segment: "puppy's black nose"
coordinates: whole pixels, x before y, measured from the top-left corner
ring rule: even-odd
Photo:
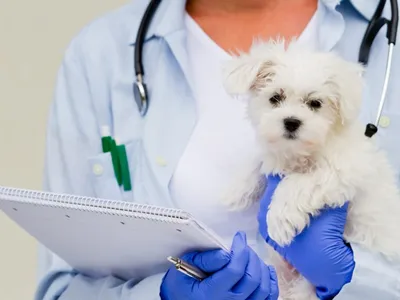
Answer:
[[[291,117],[284,119],[284,126],[287,131],[293,133],[291,132],[295,132],[300,126],[302,122],[298,119]]]

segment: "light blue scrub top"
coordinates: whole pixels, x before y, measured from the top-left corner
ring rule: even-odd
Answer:
[[[175,207],[168,190],[168,184],[196,123],[196,107],[188,79],[188,65],[185,47],[185,0],[163,0],[145,38],[144,55],[145,74],[150,94],[150,110],[144,119],[140,117],[132,94],[134,45],[137,29],[149,0],[133,0],[131,3],[96,20],[84,28],[70,44],[59,72],[48,128],[45,180],[45,190],[130,201],[138,201],[150,204]],[[163,274],[159,274],[139,282],[135,280],[124,282],[116,278],[91,279],[76,273],[58,257],[43,249],[40,253],[40,282],[35,299],[84,300],[129,300],[158,299],[159,287]],[[323,50],[335,50],[348,60],[357,61],[359,46],[368,21],[377,6],[378,0],[359,0],[347,1],[319,0],[318,41]],[[362,250],[354,245],[356,268],[352,282],[344,287],[337,299],[367,299],[400,300],[400,265],[390,264],[380,257]],[[400,170],[400,83],[400,48],[396,48],[393,61],[393,71],[382,121],[377,137],[382,147],[387,150],[391,162],[395,169]],[[378,107],[386,62],[387,44],[385,30],[381,30],[373,46],[369,66],[367,71],[363,110],[360,117],[365,123],[373,121]],[[102,154],[100,127],[107,124],[122,143],[127,144],[133,190],[126,192],[121,190],[115,181],[110,154]],[[98,172],[98,165],[102,166],[102,172]]]

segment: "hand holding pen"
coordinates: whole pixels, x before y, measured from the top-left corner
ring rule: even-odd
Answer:
[[[184,300],[191,299],[195,300],[214,299],[262,300],[267,299],[274,300],[278,299],[278,284],[275,270],[264,263],[257,255],[247,244],[246,236],[242,233],[238,233],[234,238],[230,254],[222,250],[216,250],[201,252],[193,252],[183,256],[182,259],[185,263],[182,271],[182,264],[179,268],[172,267],[168,270],[161,285],[160,295],[162,300]],[[192,269],[188,266],[194,266],[200,270]],[[204,278],[200,281],[195,277]],[[191,269],[188,274],[187,269]],[[194,274],[190,272],[196,270]]]

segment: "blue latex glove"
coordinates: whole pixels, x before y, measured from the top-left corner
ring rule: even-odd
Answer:
[[[268,184],[260,204],[260,208],[258,216],[259,230],[264,239],[301,274],[316,287],[317,295],[320,299],[331,299],[339,293],[343,286],[351,281],[355,265],[353,252],[350,246],[344,241],[343,236],[347,214],[348,204],[340,208],[326,208],[318,217],[311,217],[310,226],[305,228],[294,240],[289,246],[281,247],[274,242],[268,235],[268,231],[266,221],[266,217],[273,193],[281,180],[279,176],[274,176],[270,175],[268,178]]]
[[[161,285],[160,295],[162,300],[205,300],[216,299],[223,300],[227,299],[231,300],[235,299],[240,300],[274,300],[278,299],[278,286],[276,274],[274,269],[264,264],[257,255],[247,244],[246,235],[240,232],[234,237],[230,254],[221,250],[217,250],[202,252],[194,252],[183,256],[182,259],[191,264],[196,266],[210,275],[205,279],[201,281],[196,280],[178,271],[173,267],[169,269],[165,276]]]

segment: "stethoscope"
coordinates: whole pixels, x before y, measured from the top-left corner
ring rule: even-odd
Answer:
[[[391,71],[393,51],[396,41],[398,25],[398,0],[390,0],[391,12],[391,21],[382,16],[384,8],[386,4],[386,0],[381,0],[378,5],[374,14],[368,25],[360,47],[358,61],[366,66],[370,56],[370,51],[374,40],[381,28],[385,25],[387,25],[388,52],[386,66],[384,81],[380,100],[377,115],[374,123],[367,124],[365,131],[366,137],[371,137],[378,132],[378,125],[382,112],[386,98],[387,90]],[[142,54],[145,36],[149,27],[151,21],[156,12],[157,8],[162,0],[151,0],[144,14],[140,24],[136,39],[134,55],[134,65],[136,76],[136,82],[134,82],[134,96],[141,116],[145,116],[148,110],[149,104],[149,99],[147,87],[144,81],[144,70],[142,62]]]

